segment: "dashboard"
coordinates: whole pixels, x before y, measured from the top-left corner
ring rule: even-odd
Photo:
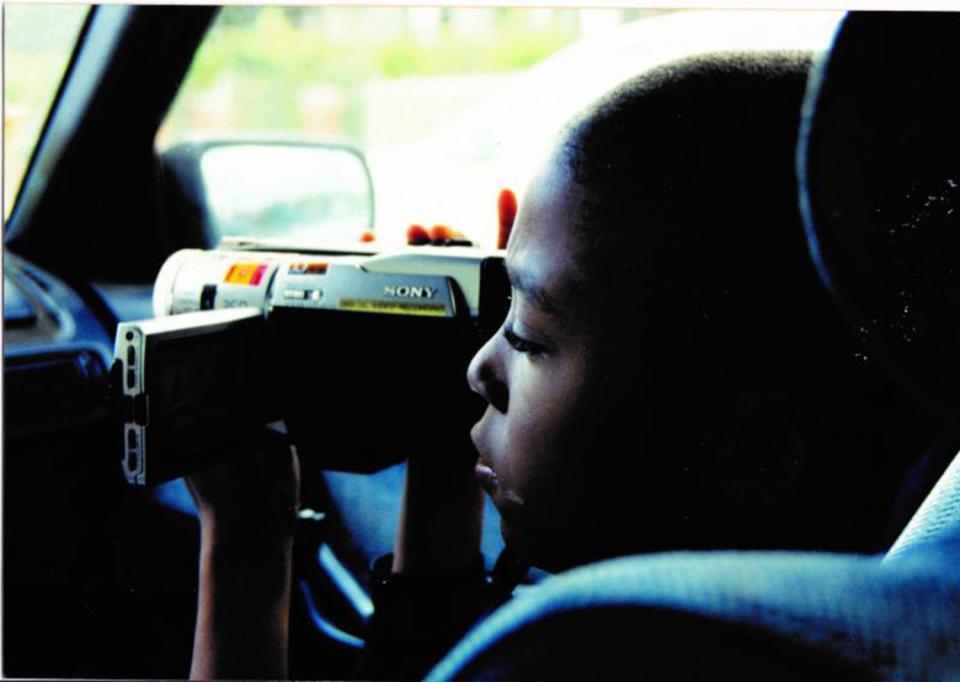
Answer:
[[[6,437],[8,441],[93,425],[108,418],[109,408],[106,391],[112,341],[103,324],[74,290],[61,280],[7,252],[4,264],[4,363]]]

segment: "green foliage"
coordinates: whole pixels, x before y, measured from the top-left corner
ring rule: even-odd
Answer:
[[[251,8],[239,8],[247,11],[245,24],[225,19],[208,37],[198,54],[190,75],[191,83],[197,88],[209,88],[225,71],[301,82],[306,79],[322,82],[343,83],[360,78],[382,77],[391,78],[431,75],[445,75],[472,72],[497,72],[526,68],[575,39],[575,30],[554,24],[537,30],[531,30],[518,21],[503,20],[491,40],[469,39],[457,35],[449,25],[443,25],[436,43],[420,43],[411,31],[379,41],[330,40],[318,25],[297,27],[290,21],[289,13],[292,8],[265,7],[255,14],[248,13]]]
[[[455,34],[449,27],[444,27],[435,43],[427,45],[420,43],[411,35],[389,41],[376,47],[382,76],[389,78],[444,75],[478,72],[504,72],[528,68],[569,42],[575,37],[572,32],[556,30],[536,32],[509,27],[496,33],[493,40],[466,39]]]
[[[344,94],[344,120],[350,134],[360,134],[359,90],[370,79],[509,71],[528,67],[576,38],[576,28],[552,23],[535,30],[526,25],[524,10],[510,9],[498,13],[490,37],[468,38],[458,34],[449,23],[441,23],[435,41],[421,43],[411,29],[388,32],[388,36],[379,38],[370,31],[330,32],[324,24],[323,9],[309,8],[237,7],[225,9],[217,25],[211,30],[197,54],[182,92],[193,93],[227,88],[234,104],[231,126],[259,129],[294,129],[298,126],[299,98],[304,90],[319,85],[337,86]],[[363,24],[364,14],[346,18]],[[180,123],[176,114],[170,124],[176,129]]]

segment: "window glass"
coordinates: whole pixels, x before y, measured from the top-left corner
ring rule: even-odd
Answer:
[[[51,104],[63,75],[84,20],[89,10],[89,5],[5,4],[4,9],[3,53],[4,69],[3,107],[4,113],[3,146],[4,168],[3,197],[5,218],[9,215],[32,152],[37,142]]]
[[[224,8],[198,52],[182,91],[159,136],[160,146],[201,133],[233,131],[270,131],[345,137],[361,145],[406,141],[424,134],[485,97],[512,73],[526,69],[581,36],[585,24],[596,24],[599,16],[615,23],[623,18],[624,12],[595,10],[497,8],[365,7],[261,7],[237,6]]]
[[[364,151],[371,169],[376,195],[377,239],[399,238],[411,222],[449,224],[478,238],[494,231],[490,222],[498,189],[479,175],[496,176],[488,167],[499,150],[495,131],[476,125],[453,141],[440,140],[440,134],[465,115],[497,103],[496,97],[533,66],[586,35],[645,14],[636,10],[394,7],[266,7],[236,6],[224,8],[202,44],[183,86],[156,140],[160,150],[187,140],[226,138],[260,139],[293,138],[344,141]],[[467,207],[455,199],[454,194],[482,198]],[[470,213],[479,200],[484,202],[483,218]],[[448,170],[453,162],[462,170],[453,177]],[[402,186],[393,180],[399,175],[409,180]],[[501,177],[498,184],[509,184],[509,178]]]
[[[445,224],[490,247],[496,234],[496,197],[503,186],[520,192],[546,147],[568,119],[617,84],[654,65],[700,52],[729,49],[817,49],[827,46],[840,13],[788,12],[677,11],[635,9],[390,7],[270,7],[238,6],[224,8],[201,46],[183,86],[156,140],[160,150],[185,140],[229,138],[262,141],[272,138],[343,141],[361,150],[369,164],[374,190],[376,239],[382,243],[402,242],[407,226]],[[272,225],[270,236],[308,229],[308,220],[289,227]],[[246,183],[251,193],[278,183]],[[270,197],[258,197],[258,205],[270,206]],[[330,231],[317,230],[318,238],[326,239]],[[257,215],[281,215],[273,209]]]

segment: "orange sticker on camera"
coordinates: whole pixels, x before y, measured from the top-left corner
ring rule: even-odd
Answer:
[[[257,286],[260,284],[267,267],[264,263],[236,263],[230,267],[225,278],[225,283],[243,285]]]

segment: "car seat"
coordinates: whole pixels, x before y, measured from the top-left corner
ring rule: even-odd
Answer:
[[[550,579],[519,596],[474,629],[430,674],[428,679],[578,679],[586,677],[643,676],[717,677],[727,672],[746,678],[942,679],[960,676],[960,571],[960,458],[955,458],[886,556],[785,552],[688,552],[623,558],[587,566]],[[850,14],[839,32],[830,56],[815,67],[805,107],[799,158],[802,200],[813,256],[826,284],[842,303],[869,346],[949,424],[957,421],[948,405],[960,404],[929,362],[903,347],[915,343],[944,365],[945,376],[960,368],[960,345],[953,344],[949,319],[957,309],[942,292],[920,301],[945,279],[911,289],[906,313],[887,325],[877,322],[900,293],[876,286],[877,268],[894,258],[893,270],[915,268],[878,248],[863,247],[863,197],[876,225],[886,229],[876,216],[896,215],[909,238],[909,248],[898,256],[929,266],[928,251],[940,252],[952,235],[945,229],[924,233],[926,219],[960,218],[950,202],[931,190],[907,218],[900,201],[911,203],[920,187],[906,170],[928,171],[929,164],[897,164],[921,148],[920,162],[936,156],[939,171],[960,167],[956,146],[960,83],[960,16],[872,14]],[[877,195],[864,174],[877,165],[893,175],[883,180]],[[877,145],[885,127],[910,131],[888,146]],[[849,96],[867,98],[868,108],[847,108]],[[841,230],[851,217],[858,226],[838,239],[830,230]],[[948,143],[932,121],[950,122]],[[855,171],[835,157],[857,154]],[[859,191],[839,189],[838,182],[860,183]],[[915,304],[924,315],[917,320],[910,316]],[[825,135],[823,120],[837,128]],[[956,263],[960,249],[947,253]]]
[[[957,276],[960,245],[960,102],[956,96],[960,83],[960,13],[895,13],[852,14],[837,37],[831,59],[811,75],[798,156],[801,201],[811,254],[823,282],[839,302],[868,353],[911,390],[946,427],[940,442],[915,468],[902,493],[911,512],[939,478],[940,482],[890,550],[890,559],[933,540],[958,521],[957,463],[948,466],[960,446],[957,429],[960,400],[960,283]]]
[[[960,525],[960,454],[954,459],[905,528],[884,558],[885,562],[898,561],[915,552],[923,550],[926,545],[938,543],[954,534]]]

